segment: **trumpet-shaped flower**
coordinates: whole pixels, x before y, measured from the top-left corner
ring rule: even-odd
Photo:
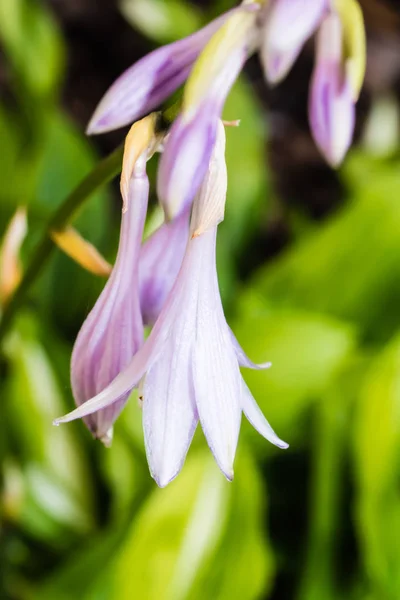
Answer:
[[[150,115],[134,125],[126,139],[121,180],[121,191],[124,202],[123,206],[119,246],[116,261],[110,277],[102,293],[84,323],[77,337],[72,354],[71,367],[71,383],[75,402],[79,406],[105,388],[129,362],[142,344],[144,338],[140,299],[139,262],[144,224],[147,210],[149,191],[149,184],[146,172],[146,163],[149,153],[153,153],[160,139],[155,135],[156,115]],[[113,424],[123,407],[129,395],[129,389],[115,403],[86,417],[85,422],[93,435],[107,445],[111,444]]]
[[[191,234],[180,271],[171,292],[149,337],[127,366],[106,389],[68,415],[56,420],[56,424],[69,421],[115,405],[134,386],[142,380],[143,408],[143,424],[147,457],[152,475],[160,487],[166,485],[180,472],[197,425],[199,421],[218,465],[229,481],[233,476],[233,465],[240,427],[242,411],[259,432],[273,443],[282,448],[288,447],[275,434],[260,410],[241,376],[240,366],[265,368],[270,365],[253,365],[238,344],[226,322],[219,292],[215,260],[217,225],[223,215],[226,187],[226,171],[224,161],[224,133],[221,125],[210,167],[197,197],[191,223]]]
[[[311,85],[309,108],[309,118],[313,136],[319,148],[329,163],[333,166],[338,166],[343,159],[351,143],[353,135],[355,122],[355,104],[351,78],[343,53],[343,30],[340,17],[333,11],[324,21],[318,34],[316,64]]]

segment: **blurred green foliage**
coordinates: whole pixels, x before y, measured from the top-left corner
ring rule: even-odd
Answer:
[[[157,490],[149,475],[143,449],[140,412],[133,397],[117,425],[113,447],[108,451],[92,440],[80,422],[54,429],[51,420],[72,406],[68,367],[73,337],[103,284],[58,253],[31,293],[29,306],[18,316],[4,343],[0,369],[2,416],[2,507],[0,599],[61,600],[72,597],[84,600],[170,600],[292,598],[300,600],[397,600],[400,596],[400,494],[399,490],[400,422],[400,262],[399,158],[376,158],[361,150],[353,151],[339,175],[348,194],[342,209],[316,228],[305,223],[285,252],[258,269],[244,285],[239,276],[238,260],[269,215],[273,193],[266,165],[267,119],[248,84],[242,80],[235,86],[225,110],[227,120],[242,118],[241,127],[228,130],[227,157],[230,180],[226,219],[220,230],[218,253],[221,290],[232,327],[253,360],[272,360],[270,371],[245,373],[249,385],[271,423],[291,447],[282,455],[245,424],[243,428],[233,484],[226,483],[198,433],[182,473],[166,490]],[[59,100],[66,55],[61,33],[45,4],[35,0],[0,0],[0,39],[9,67],[12,96],[0,102],[0,231],[1,235],[17,205],[29,206],[29,236],[23,250],[26,261],[48,217],[97,160],[93,147],[62,111]],[[123,0],[121,10],[130,23],[158,45],[189,33],[211,17],[183,0]],[[76,222],[81,232],[112,258],[117,246],[117,228],[111,227],[109,193],[105,190],[90,199]],[[229,1],[214,2],[213,14],[232,5]]]

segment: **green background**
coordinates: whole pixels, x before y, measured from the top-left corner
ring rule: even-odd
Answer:
[[[206,600],[334,600],[398,600],[400,596],[400,163],[396,139],[375,140],[375,129],[350,152],[338,175],[345,199],[327,218],[316,222],[294,203],[286,212],[293,235],[272,261],[255,256],[252,241],[265,235],[263,228],[283,206],[266,159],[269,116],[245,77],[233,88],[224,113],[226,119],[241,118],[241,127],[226,131],[229,186],[226,218],[219,231],[218,254],[220,284],[228,321],[253,361],[271,360],[274,366],[266,372],[244,372],[246,380],[273,428],[291,445],[285,453],[276,449],[243,422],[233,484],[229,484],[217,469],[201,432],[197,433],[181,475],[164,490],[157,489],[148,472],[143,445],[140,410],[134,397],[117,423],[111,450],[93,441],[81,422],[53,429],[52,420],[73,406],[69,380],[69,362],[73,339],[104,282],[87,273],[58,251],[31,291],[3,343],[0,370],[0,445],[2,472],[0,598],[36,600]],[[29,234],[22,250],[25,264],[51,214],[98,159],[98,149],[62,107],[61,99],[70,50],[49,3],[30,0],[0,0],[0,39],[6,67],[8,93],[0,96],[0,234],[4,232],[17,206],[28,206]],[[120,4],[121,13],[132,26],[132,36],[149,37],[149,48],[184,36],[233,3],[219,1],[207,12],[182,0],[126,0]],[[118,244],[118,201],[114,186],[100,191],[86,203],[74,225],[112,261]],[[397,107],[377,100],[369,107],[387,119]],[[318,187],[310,183],[311,194],[318,195]],[[155,168],[150,167],[153,190]]]

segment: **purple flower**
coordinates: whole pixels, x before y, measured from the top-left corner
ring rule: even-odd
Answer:
[[[313,136],[319,148],[329,163],[333,166],[338,166],[343,159],[351,143],[353,135],[355,122],[355,107],[351,82],[343,55],[343,34],[341,21],[336,13],[332,12],[324,21],[318,34],[316,64],[311,85],[309,105],[309,118]]]
[[[205,45],[227,18],[232,11],[221,16],[194,34],[176,42],[162,47],[150,53],[136,63],[121,75],[109,89],[98,106],[90,122],[87,130],[89,134],[98,134],[113,130],[129,124],[158,107],[165,100],[186,80],[194,62]]]
[[[142,236],[148,200],[149,186],[145,170],[145,157],[141,157],[137,163],[130,182],[128,210],[122,214],[120,241],[116,262],[108,282],[78,334],[73,350],[71,364],[71,383],[76,405],[80,405],[103,390],[128,364],[143,342],[143,325],[140,307],[138,263]],[[129,395],[129,389],[116,402],[93,414],[88,415],[84,420],[94,436],[109,445],[112,438],[112,426],[122,409]]]
[[[193,120],[186,123],[183,116],[179,116],[174,123],[169,136],[159,165],[157,185],[159,200],[163,208],[167,220],[173,219],[180,214],[189,210],[193,199],[204,177],[216,137],[216,131],[221,107],[211,103],[205,104]]]
[[[167,219],[173,218],[189,208],[199,188],[207,170],[217,133],[218,124],[226,98],[250,53],[254,50],[258,42],[258,5],[248,5],[241,11],[234,13],[214,35],[203,51],[194,67],[185,89],[182,113],[175,122],[168,137],[158,171],[158,195]]]
[[[329,0],[272,0],[267,7],[266,18],[261,50],[261,56],[267,80],[271,83],[277,83],[285,77],[295,61],[307,39],[315,32],[329,6]]]
[[[240,373],[240,366],[265,368],[270,365],[253,365],[238,344],[226,322],[220,296],[216,268],[216,231],[225,205],[226,175],[224,152],[223,128],[221,124],[210,169],[196,199],[191,225],[191,236],[180,271],[172,290],[149,337],[128,365],[105,390],[65,417],[56,420],[56,424],[72,420],[112,406],[134,386],[143,380],[143,424],[147,457],[152,475],[160,487],[167,485],[181,470],[194,433],[199,421],[218,465],[229,481],[233,476],[233,465],[239,433],[242,411],[259,433],[281,448],[288,446],[276,436],[253,398]]]
[[[146,240],[141,249],[139,262],[140,302],[143,321],[145,325],[154,325],[171,290],[181,267],[189,235],[189,214],[183,213],[180,217],[168,223],[162,225]]]

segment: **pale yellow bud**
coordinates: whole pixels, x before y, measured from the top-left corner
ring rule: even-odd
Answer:
[[[363,14],[360,6],[357,0],[334,0],[334,6],[338,13],[341,20],[343,29],[344,59],[346,63],[347,74],[352,87],[354,101],[358,99],[364,81],[366,66],[366,35]]]

